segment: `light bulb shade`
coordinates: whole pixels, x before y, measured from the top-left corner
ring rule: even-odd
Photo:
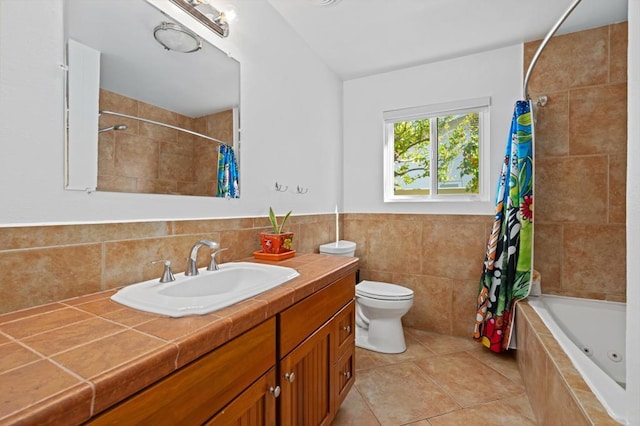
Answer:
[[[201,40],[194,34],[179,25],[174,23],[163,22],[154,29],[154,37],[165,49],[185,53],[195,52],[201,49],[202,45]]]

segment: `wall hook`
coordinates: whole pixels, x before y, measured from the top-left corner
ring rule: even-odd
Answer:
[[[546,106],[546,105],[548,101],[548,97],[546,95],[538,98],[536,102],[537,106],[542,107]]]
[[[308,188],[303,188],[299,186],[297,186],[297,190],[296,190],[298,194],[306,194],[308,192]]]
[[[287,191],[288,187],[289,186],[284,186],[280,184],[279,185],[277,181],[276,180],[275,185],[276,191],[280,192],[284,192]]]

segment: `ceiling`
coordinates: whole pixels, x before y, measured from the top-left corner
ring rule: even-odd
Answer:
[[[329,6],[317,6],[327,0],[267,0],[332,70],[345,80],[489,50],[543,38],[575,0],[340,0]],[[627,20],[627,0],[582,0],[557,33],[562,34]]]

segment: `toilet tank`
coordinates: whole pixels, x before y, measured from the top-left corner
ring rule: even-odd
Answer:
[[[325,244],[319,246],[319,250],[321,254],[325,254],[343,256],[354,257],[356,248],[356,243],[354,242],[343,240],[339,241]]]

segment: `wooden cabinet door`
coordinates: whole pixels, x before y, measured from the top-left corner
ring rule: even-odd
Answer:
[[[335,410],[337,411],[344,400],[355,381],[355,348],[351,348],[352,349],[343,354],[336,363],[334,369],[334,380],[333,385]]]
[[[337,353],[336,358],[339,358],[347,352],[352,351],[355,346],[355,301],[353,300],[338,312],[333,320],[335,327],[334,331],[335,339],[334,343]]]
[[[319,329],[281,361],[280,380],[281,391],[280,404],[280,424],[284,426],[301,426],[329,425],[333,418],[332,377],[332,343],[331,322]]]
[[[235,399],[218,414],[208,421],[205,425],[210,426],[226,426],[230,425],[243,426],[271,426],[276,424],[276,399],[281,391],[276,384],[276,376],[275,369],[272,369],[259,379],[251,386]]]
[[[333,406],[336,413],[355,381],[355,300],[352,300],[338,312],[332,320],[333,328],[333,342],[335,349],[335,362],[332,367],[332,375],[333,379],[332,386]]]

